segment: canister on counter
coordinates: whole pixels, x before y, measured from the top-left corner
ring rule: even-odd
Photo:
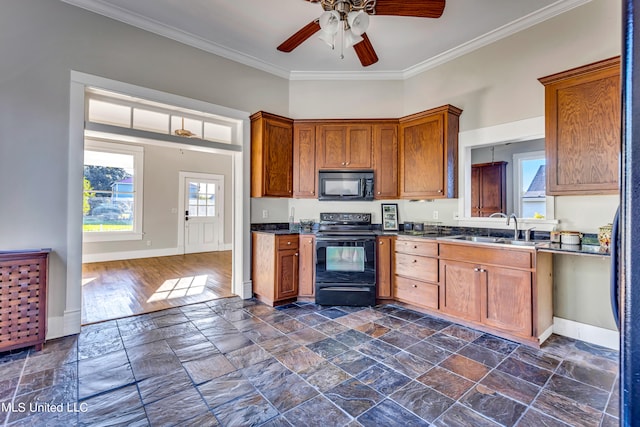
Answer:
[[[561,241],[561,232],[559,231],[551,231],[550,234],[550,241],[553,243],[560,243]]]
[[[561,243],[563,244],[574,245],[580,245],[581,243],[582,234],[580,232],[574,231],[562,231],[561,234]]]

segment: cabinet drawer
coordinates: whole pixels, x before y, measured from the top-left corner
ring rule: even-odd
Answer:
[[[277,246],[278,250],[287,249],[297,249],[299,245],[299,235],[284,235],[277,237]]]
[[[532,267],[532,257],[535,251],[519,251],[508,248],[489,248],[485,245],[480,246],[447,244],[440,244],[440,256],[442,259],[461,260],[471,263],[488,264],[494,264],[507,267],[520,268],[528,269]]]
[[[431,308],[435,309],[439,309],[438,285],[423,282],[398,276],[395,276],[394,291],[394,297],[405,302]]]
[[[424,241],[404,239],[400,238],[396,240],[395,251],[407,254],[411,254],[425,256],[438,256],[438,245],[436,242],[428,241]]]
[[[435,258],[431,258],[401,253],[396,253],[395,260],[395,273],[420,280],[434,282],[438,282],[438,260]]]

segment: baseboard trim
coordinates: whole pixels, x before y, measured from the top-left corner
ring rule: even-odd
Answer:
[[[100,262],[121,260],[145,258],[179,255],[183,254],[181,253],[178,248],[166,248],[160,249],[134,251],[111,252],[92,254],[83,254],[82,259],[82,263],[95,262]]]
[[[619,351],[620,345],[620,337],[618,331],[615,331],[565,319],[554,316],[553,332],[558,335],[566,336],[567,337],[584,341]]]
[[[70,335],[78,334],[80,332],[81,324],[81,310],[71,310],[65,311],[63,316],[58,316],[48,317],[47,322],[47,327],[46,340],[54,339]]]
[[[241,294],[240,297],[244,299],[249,299],[253,297],[252,286],[252,281],[250,280],[243,282],[242,296]]]

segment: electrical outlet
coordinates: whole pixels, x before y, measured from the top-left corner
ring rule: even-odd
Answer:
[[[262,218],[265,219],[269,217],[269,213],[266,209],[262,211]]]
[[[152,247],[152,240],[146,240],[146,245],[150,247],[151,245]]]
[[[439,212],[436,210],[434,210],[432,214],[433,215],[433,219],[437,220],[439,217]]]

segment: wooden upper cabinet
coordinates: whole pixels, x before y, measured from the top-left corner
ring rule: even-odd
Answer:
[[[545,115],[547,171],[547,194],[552,195],[603,194],[619,192],[618,175],[621,138],[621,109],[620,58],[616,57],[539,79],[545,86]]]
[[[263,112],[258,112],[251,116],[251,197],[291,197],[293,190],[293,120],[283,117]]]
[[[315,124],[307,123],[299,123],[295,122],[293,126],[293,198],[317,198],[316,187],[316,128]]]
[[[316,142],[317,150],[317,158],[318,169],[372,169],[372,128],[370,124],[354,124],[321,124],[317,126],[317,138]]]
[[[399,162],[399,171],[400,197],[408,199],[437,198],[457,198],[457,154],[459,119],[462,110],[450,105],[429,110],[400,119]]]
[[[375,178],[374,187],[374,197],[377,199],[396,199],[398,195],[398,127],[397,123],[373,124],[373,154]]]
[[[487,217],[494,213],[500,212],[506,214],[506,168],[507,162],[496,162],[472,165],[471,190],[471,216],[476,217]]]

